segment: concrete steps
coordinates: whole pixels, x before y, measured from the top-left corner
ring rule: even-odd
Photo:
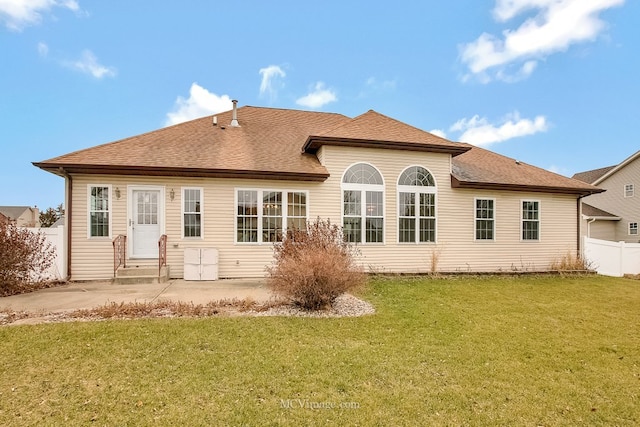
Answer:
[[[138,265],[128,266],[125,268],[119,268],[116,273],[116,276],[113,283],[126,285],[133,284],[152,284],[165,283],[169,281],[169,276],[170,270],[169,266],[163,266],[160,271],[160,275],[158,275],[158,267],[147,265],[142,266]]]

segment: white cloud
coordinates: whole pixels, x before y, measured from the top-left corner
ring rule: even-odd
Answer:
[[[43,13],[47,13],[54,8],[64,8],[75,12],[79,12],[79,6],[76,0],[0,0],[0,21],[4,21],[6,27],[11,30],[18,31],[22,30],[25,26],[37,24],[41,22]]]
[[[387,80],[379,81],[374,77],[369,77],[366,81],[366,86],[367,86],[375,90],[396,90],[396,80]]]
[[[428,131],[432,134],[443,138],[447,138],[446,132],[440,129],[435,129]]]
[[[471,74],[464,76],[462,80],[467,80],[472,76],[485,83],[494,79],[510,82],[520,80],[529,76],[534,70],[539,61],[556,52],[566,51],[573,44],[594,40],[607,26],[599,17],[600,13],[610,8],[624,4],[624,0],[497,0],[493,12],[494,18],[500,22],[506,22],[525,12],[535,11],[535,16],[527,18],[517,29],[505,29],[500,37],[483,32],[476,40],[461,47],[461,59],[468,67]]]
[[[492,124],[486,118],[476,115],[469,119],[465,118],[459,120],[449,128],[451,132],[459,132],[463,133],[457,139],[463,142],[467,142],[475,145],[482,146],[505,141],[510,139],[534,134],[548,130],[548,123],[545,116],[537,116],[533,119],[521,118],[517,111],[508,115],[498,124]]]
[[[48,55],[49,49],[48,45],[46,43],[40,42],[39,42],[37,46],[38,53],[41,57],[45,57]]]
[[[175,103],[174,111],[167,113],[167,119],[165,122],[165,127],[208,115],[230,110],[232,106],[231,98],[227,95],[219,96],[211,92],[194,82],[191,86],[188,99],[178,96]]]
[[[100,79],[104,77],[114,77],[118,71],[113,67],[108,67],[99,63],[95,55],[89,50],[84,50],[81,55],[80,59],[73,61],[67,61],[62,64],[71,68],[92,76],[95,78]]]
[[[262,75],[262,79],[260,87],[260,95],[266,95],[273,100],[277,95],[277,90],[283,86],[283,83],[280,82],[280,79],[286,77],[286,73],[282,69],[282,68],[276,65],[269,65],[268,67],[262,68],[258,71]]]
[[[331,102],[337,101],[337,97],[334,91],[326,88],[323,82],[317,82],[314,86],[312,92],[296,100],[296,104],[310,108],[319,108]]]
[[[569,170],[567,168],[555,165],[551,165],[546,169],[551,172],[568,177],[572,175]]]

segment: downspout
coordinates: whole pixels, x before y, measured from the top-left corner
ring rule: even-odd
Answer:
[[[581,208],[581,199],[586,196],[580,195],[579,195],[577,199],[577,253],[576,255],[580,258],[582,257],[581,224],[582,219]]]
[[[71,257],[72,235],[72,214],[71,216],[72,208],[72,178],[61,166],[59,169],[60,174],[65,178],[65,216],[66,238],[66,243],[67,273],[65,281],[69,281],[71,277]]]
[[[581,228],[582,215],[581,212],[581,199],[588,196],[592,195],[594,193],[589,193],[585,195],[579,195],[577,199],[577,255],[581,257],[582,255],[582,249]],[[590,237],[590,223],[596,220],[594,219],[587,223],[587,237]]]

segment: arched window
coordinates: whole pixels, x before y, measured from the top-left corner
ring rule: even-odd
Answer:
[[[381,174],[374,166],[364,163],[359,163],[352,166],[344,173],[342,181],[343,207],[343,228],[345,240],[356,243],[382,243],[384,235],[384,182]]]
[[[436,241],[436,183],[431,173],[422,166],[411,166],[404,170],[398,180],[398,223],[399,243],[419,243]]]

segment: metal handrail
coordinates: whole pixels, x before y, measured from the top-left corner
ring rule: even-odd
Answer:
[[[164,233],[163,235],[161,235],[158,243],[159,251],[159,270],[158,277],[162,276],[161,275],[161,270],[163,265],[166,266],[166,249],[167,237]]]
[[[120,234],[115,237],[112,242],[114,250],[114,277],[116,277],[116,273],[119,267],[122,266],[126,269],[126,235],[122,235]]]

